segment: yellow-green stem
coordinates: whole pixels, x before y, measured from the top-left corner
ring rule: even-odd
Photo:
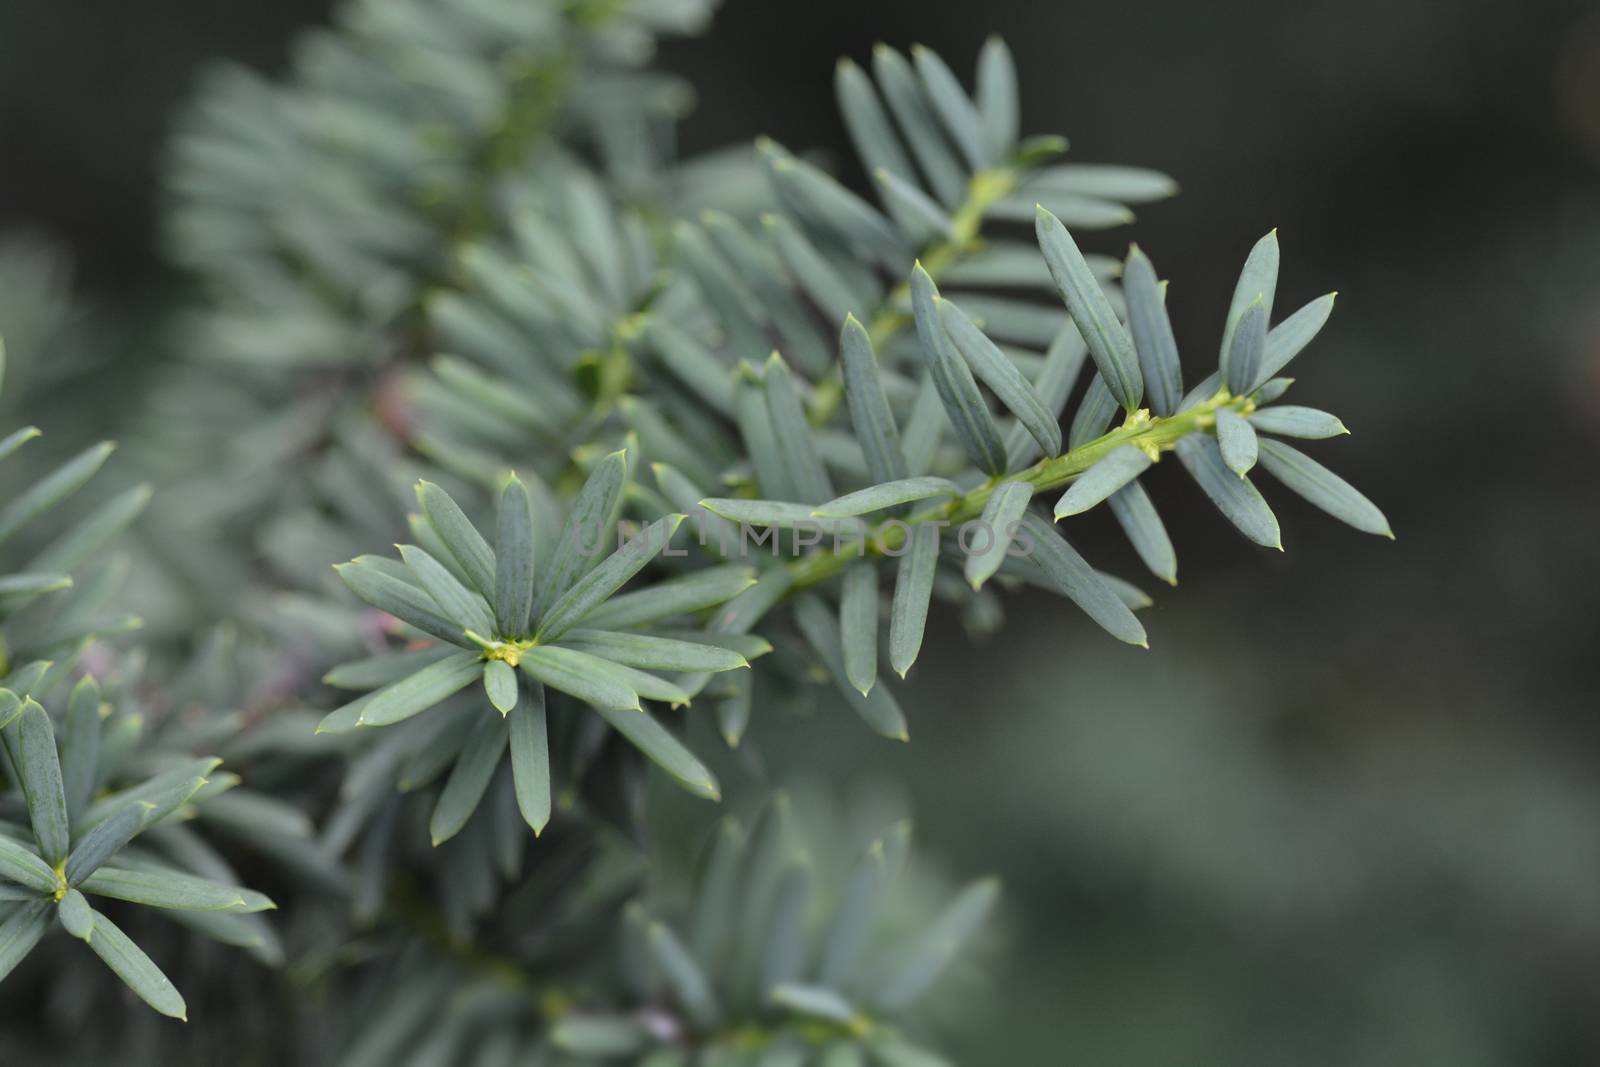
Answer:
[[[1253,405],[1249,397],[1236,397],[1222,391],[1212,398],[1182,412],[1163,418],[1151,417],[1144,408],[1130,415],[1120,427],[1061,455],[1040,460],[1026,470],[993,478],[966,494],[906,516],[876,524],[865,538],[865,551],[868,556],[892,555],[905,545],[910,527],[929,522],[960,523],[979,517],[995,488],[1003,482],[1020,481],[1029,484],[1035,494],[1064,488],[1117,447],[1130,444],[1155,456],[1174,447],[1181,438],[1214,425],[1217,410],[1225,408],[1244,413]],[[789,564],[793,588],[802,588],[827,580],[863,554],[861,545],[845,541],[835,546],[815,550]]]
[[[937,283],[943,271],[963,254],[972,250],[980,243],[983,216],[990,206],[1013,191],[1018,181],[1018,170],[1008,167],[978,172],[970,181],[967,197],[951,217],[951,230],[946,238],[927,247],[919,258],[921,265]],[[902,309],[910,303],[909,281],[903,281],[893,288],[867,321],[867,331],[875,349],[880,351],[913,321],[911,315]],[[809,404],[809,418],[813,425],[824,425],[832,418],[843,398],[842,371],[836,366],[815,388]]]

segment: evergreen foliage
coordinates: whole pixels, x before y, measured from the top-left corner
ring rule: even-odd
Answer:
[[[982,46],[971,88],[935,53],[882,47],[835,70],[836,99],[875,199],[772,140],[698,160],[673,157],[670,132],[689,91],[647,65],[657,35],[697,30],[709,13],[701,0],[353,0],[333,27],[304,36],[281,83],[232,69],[212,73],[179,126],[170,155],[169,246],[198,284],[132,433],[130,465],[160,487],[136,564],[169,603],[140,637],[118,586],[128,561],[105,551],[151,498],[140,484],[36,538],[47,513],[85,487],[111,451],[99,445],[38,477],[0,509],[5,688],[0,689],[0,973],[42,1008],[31,1030],[0,1037],[7,1062],[76,1062],[115,1050],[129,1062],[408,1064],[919,1065],[940,1063],[936,1020],[914,1010],[978,933],[998,897],[992,879],[949,891],[909,857],[904,823],[845,850],[778,793],[751,824],[707,819],[693,879],[650,827],[652,765],[697,798],[719,800],[715,746],[739,749],[751,720],[809,693],[852,709],[872,733],[905,741],[915,721],[887,676],[913,670],[935,598],[982,631],[1002,625],[1002,592],[1032,584],[1067,598],[1114,639],[1144,646],[1144,591],[1091,565],[1071,543],[1072,518],[1105,505],[1155,578],[1176,583],[1175,547],[1140,476],[1170,455],[1251,542],[1282,547],[1257,471],[1360,531],[1390,535],[1381,511],[1298,446],[1346,432],[1336,416],[1286,402],[1288,367],[1328,320],[1332,294],[1275,317],[1279,243],[1268,233],[1245,258],[1212,372],[1186,384],[1156,267],[1137,246],[1118,259],[1079,248],[1177,187],[1148,169],[1074,162],[1060,136],[1021,137],[1015,70],[1000,40]],[[92,953],[157,1013],[195,1019],[181,1034],[149,1023],[93,969]],[[31,426],[0,442],[8,466],[33,435]],[[206,942],[244,950],[261,966],[222,961]]]

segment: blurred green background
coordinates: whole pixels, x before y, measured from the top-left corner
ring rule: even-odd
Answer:
[[[1313,402],[1342,414],[1354,435],[1310,447],[1387,510],[1399,542],[1365,538],[1270,490],[1285,527],[1285,556],[1249,547],[1170,469],[1149,478],[1179,544],[1181,584],[1146,615],[1154,650],[1141,653],[1106,640],[1063,602],[1017,598],[981,672],[959,671],[960,620],[943,616],[906,692],[914,740],[905,748],[870,739],[847,713],[824,706],[810,719],[758,714],[754,742],[785,767],[819,767],[840,784],[883,777],[905,782],[925,848],[956,875],[998,871],[1009,885],[1002,951],[977,1018],[949,1028],[962,1064],[1567,1065],[1600,1061],[1600,669],[1600,494],[1593,471],[1600,456],[1600,17],[1588,3],[1391,0],[956,4],[732,1],[705,38],[671,45],[662,60],[697,84],[702,102],[681,133],[690,152],[766,133],[849,160],[831,100],[832,61],[842,52],[864,59],[874,41],[927,43],[967,70],[985,34],[1002,33],[1019,60],[1026,129],[1069,134],[1075,158],[1160,166],[1183,183],[1179,199],[1145,209],[1132,234],[1174,280],[1169,303],[1190,367],[1209,364],[1238,266],[1253,239],[1277,226],[1284,251],[1283,307],[1338,288],[1335,319],[1295,368]],[[184,284],[162,264],[155,237],[160,141],[199,64],[223,56],[279,70],[292,29],[325,17],[324,2],[80,1],[0,5],[0,233],[36,232],[63,244],[98,330],[95,353],[42,352],[34,368],[97,366],[72,395],[114,420],[118,391],[162,353],[154,315]],[[1141,571],[1107,519],[1078,520],[1090,557],[1130,577]],[[1097,237],[1094,250],[1121,253],[1128,234]]]

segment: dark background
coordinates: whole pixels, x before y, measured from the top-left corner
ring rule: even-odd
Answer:
[[[663,61],[699,87],[701,106],[682,133],[690,151],[766,133],[847,160],[829,80],[838,53],[866,59],[874,41],[929,44],[966,72],[987,32],[1005,35],[1022,72],[1025,129],[1068,134],[1075,158],[1156,165],[1180,179],[1182,196],[1144,210],[1133,233],[1173,282],[1169,304],[1191,368],[1208,365],[1237,268],[1255,237],[1278,226],[1284,253],[1281,308],[1338,288],[1335,319],[1297,364],[1294,399],[1338,412],[1354,436],[1308,446],[1387,510],[1399,542],[1366,538],[1269,489],[1285,528],[1286,556],[1247,546],[1167,464],[1150,479],[1178,543],[1182,584],[1147,614],[1152,652],[1114,645],[1060,603],[1022,599],[978,667],[955,618],[942,618],[907,691],[914,744],[868,743],[846,713],[757,722],[757,742],[843,782],[885,775],[906,782],[925,846],[954,875],[999,871],[1008,883],[1004,952],[979,1018],[951,1029],[963,1064],[1574,1064],[1600,1061],[1600,741],[1595,664],[1600,575],[1600,17],[1583,3],[1385,0],[1108,4],[734,1],[704,39],[671,44]],[[201,63],[222,57],[280,70],[292,30],[325,16],[325,3],[13,1],[0,7],[0,234],[28,228],[63,242],[123,364],[156,357],[142,323],[182,283],[161,265],[155,234],[161,137]],[[1102,515],[1081,520],[1090,555],[1130,577],[1140,571]],[[1120,254],[1128,235],[1117,232],[1094,246]]]

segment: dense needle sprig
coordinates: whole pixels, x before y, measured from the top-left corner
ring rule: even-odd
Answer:
[[[105,550],[151,499],[141,484],[54,530],[52,512],[86,485],[112,452],[98,444],[18,490],[0,511],[0,978],[29,965],[46,1011],[0,1048],[20,1062],[54,1062],[70,1029],[75,1054],[125,1054],[78,954],[55,949],[77,937],[157,1012],[185,1017],[181,987],[202,993],[224,1021],[180,1047],[206,1062],[237,1057],[247,1028],[271,1062],[314,1054],[344,1065],[488,1063],[890,1067],[937,1064],[935,1034],[914,1011],[996,906],[997,882],[977,881],[905,928],[894,891],[931,885],[895,826],[830,882],[797,843],[795,810],[774,798],[751,830],[720,820],[685,901],[650,826],[652,767],[704,801],[761,788],[751,722],[821,686],[883,737],[908,740],[911,720],[880,668],[913,670],[935,599],[951,603],[978,629],[1002,625],[1004,591],[1028,584],[1065,596],[1116,640],[1146,646],[1145,592],[1089,563],[1072,543],[1076,517],[1104,506],[1154,578],[1176,584],[1177,552],[1142,477],[1171,456],[1245,538],[1272,549],[1283,543],[1258,472],[1358,530],[1392,537],[1380,510],[1296,444],[1345,434],[1335,415],[1286,402],[1287,369],[1326,324],[1333,294],[1275,317],[1280,252],[1275,231],[1248,252],[1208,374],[1188,385],[1157,268],[1137,245],[1118,258],[1080,248],[1177,189],[1165,174],[1072,159],[1064,137],[1022,137],[1014,61],[999,39],[982,46],[971,88],[933,51],[877,46],[867,64],[841,60],[833,88],[870,197],[772,139],[704,159],[674,160],[662,135],[688,100],[683,85],[646,67],[657,35],[696,30],[709,11],[701,0],[352,0],[332,28],[308,34],[280,83],[235,71],[209,76],[173,142],[167,234],[205,295],[173,322],[181,350],[136,419],[133,463],[163,485],[139,562],[168,596],[163,625],[136,651],[118,588],[127,562]],[[205,941],[244,948],[285,979],[245,970],[215,990]],[[172,1060],[179,1039],[143,1029],[150,1058]],[[7,465],[37,430],[0,439]]]

